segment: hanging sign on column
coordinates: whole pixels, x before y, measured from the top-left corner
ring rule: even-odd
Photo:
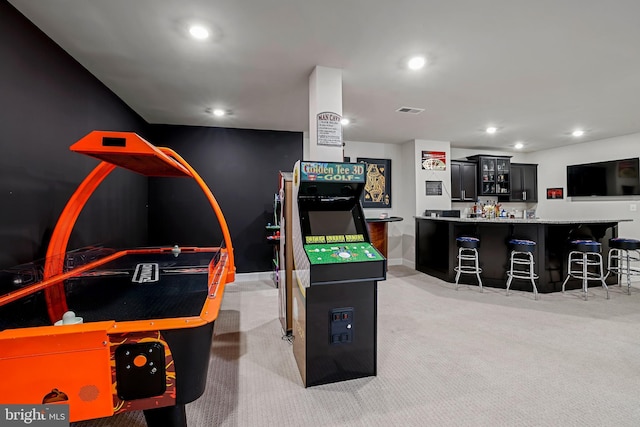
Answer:
[[[323,112],[318,114],[317,115],[317,145],[336,146],[342,146],[343,143],[342,138],[342,131],[341,116],[335,113],[329,112]]]

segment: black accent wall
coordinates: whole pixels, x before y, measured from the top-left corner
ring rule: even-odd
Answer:
[[[209,185],[227,220],[235,249],[237,272],[271,271],[272,246],[266,242],[265,225],[273,220],[273,198],[278,186],[278,170],[291,171],[295,162],[302,157],[302,133],[148,124],[119,98],[5,0],[0,0],[0,269],[44,258],[52,229],[69,198],[86,175],[98,164],[97,160],[70,151],[68,147],[92,130],[135,131],[153,144],[172,147],[192,165]],[[138,174],[117,168],[101,185],[82,212],[70,239],[68,250],[99,244],[119,248],[166,244],[211,246],[220,243],[222,237],[215,218],[203,194],[193,180],[174,178],[147,178]]]
[[[0,1],[0,269],[44,257],[50,234],[65,204],[78,185],[98,161],[70,151],[69,147],[84,135],[95,129],[129,131],[146,134],[148,126],[145,121],[129,108],[114,94],[5,0]],[[146,244],[147,230],[147,181],[145,177],[123,170],[116,170],[108,177],[89,202],[80,217],[69,242],[70,249],[99,243],[119,247]]]
[[[153,125],[151,132],[153,144],[170,147],[183,157],[202,177],[211,190],[226,218],[234,247],[235,260],[238,273],[268,271],[272,269],[271,263],[273,246],[267,243],[265,227],[269,222],[273,223],[273,208],[274,196],[278,189],[278,171],[292,171],[296,161],[302,158],[303,136],[300,132],[271,131],[166,125]],[[149,185],[149,237],[151,245],[190,245],[205,246],[222,242],[222,235],[208,202],[196,183],[189,179],[151,178]]]

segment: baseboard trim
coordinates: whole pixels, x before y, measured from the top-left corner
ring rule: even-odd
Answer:
[[[414,261],[410,261],[405,259],[402,260],[402,265],[408,267],[412,269],[415,269],[415,263]]]
[[[256,281],[265,280],[273,280],[274,272],[272,271],[266,271],[264,272],[238,273],[236,273],[235,277],[235,281],[238,282]]]

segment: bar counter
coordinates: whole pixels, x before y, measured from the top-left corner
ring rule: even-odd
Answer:
[[[490,219],[437,217],[415,216],[415,250],[416,270],[449,282],[455,282],[454,268],[457,264],[457,253],[456,238],[462,236],[471,236],[480,238],[479,259],[482,270],[481,277],[485,286],[506,288],[506,272],[509,267],[510,249],[508,243],[513,238],[531,240],[537,242],[534,253],[535,271],[539,276],[537,283],[538,291],[544,293],[561,291],[563,282],[567,274],[568,242],[575,239],[592,239],[601,243],[604,262],[606,269],[606,256],[609,249],[608,242],[610,238],[618,236],[618,223],[632,220],[628,219],[562,220],[527,219],[496,218]],[[532,290],[531,282],[523,280],[514,280],[510,288],[517,290]],[[477,284],[477,279],[472,275],[461,275],[460,283]],[[567,284],[567,289],[580,289],[582,283],[572,278]],[[612,275],[606,283],[615,283],[616,277]],[[589,286],[601,286],[596,281],[590,281]]]

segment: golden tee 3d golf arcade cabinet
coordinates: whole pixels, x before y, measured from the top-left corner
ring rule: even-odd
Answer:
[[[386,279],[386,260],[370,243],[360,198],[365,182],[365,165],[360,163],[299,162],[295,165],[293,175],[293,247],[294,251],[293,316],[294,355],[305,387],[376,375],[377,327],[377,281]]]

